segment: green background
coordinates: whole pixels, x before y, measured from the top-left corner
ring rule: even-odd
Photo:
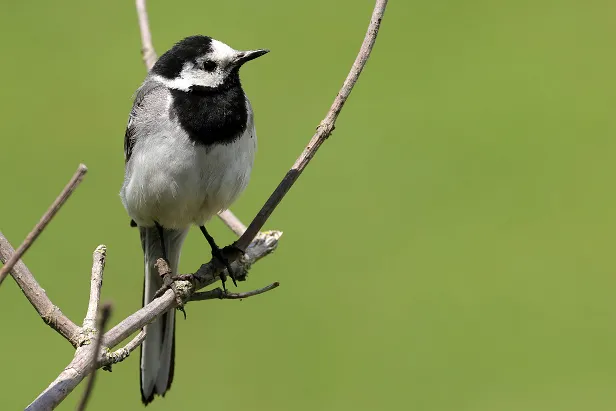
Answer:
[[[616,288],[615,141],[616,6],[610,1],[579,0],[431,1],[391,0],[374,53],[341,116],[335,132],[266,225],[285,232],[277,252],[256,265],[241,291],[280,281],[280,289],[245,301],[212,301],[188,305],[188,319],[178,321],[176,377],[171,392],[147,409],[284,410],[616,410]],[[81,162],[90,168],[85,181],[24,258],[53,301],[78,324],[86,313],[92,250],[102,242],[109,247],[102,300],[114,302],[113,324],[140,307],[142,283],[141,245],[117,196],[123,177],[123,135],[133,93],[144,77],[136,15],[132,1],[3,2],[0,11],[1,88],[0,117],[2,194],[0,228],[17,247]],[[238,48],[270,48],[273,53],[243,68],[242,81],[255,109],[260,146],[250,186],[232,210],[248,223],[295,159],[327,111],[358,50],[373,8],[373,1],[180,1],[151,1],[149,7],[155,45],[160,54],[185,35],[208,34]],[[73,349],[37,317],[11,279],[0,288],[0,363],[1,409],[21,409],[52,381],[71,359]],[[100,373],[90,410],[140,410],[137,354],[107,373]],[[187,240],[181,266],[186,273],[209,259],[209,248],[196,229]],[[217,219],[209,226],[221,244],[233,241],[232,234]],[[59,409],[74,409],[81,386]]]

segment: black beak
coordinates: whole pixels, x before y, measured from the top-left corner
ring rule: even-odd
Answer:
[[[257,50],[243,51],[238,53],[235,59],[235,63],[238,67],[251,60],[255,59],[268,53],[270,51],[262,48]]]

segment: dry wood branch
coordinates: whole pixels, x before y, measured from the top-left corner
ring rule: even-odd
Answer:
[[[80,164],[77,170],[69,182],[32,230],[27,236],[23,242],[6,262],[4,266],[0,269],[0,284],[1,284],[17,262],[29,248],[68,199],[77,187],[87,171],[86,165]]]
[[[258,295],[277,288],[280,284],[278,281],[260,289],[254,290],[247,292],[238,293],[226,292],[219,287],[208,291],[195,293],[190,297],[190,301],[199,301],[217,299],[243,299]]]
[[[264,243],[271,242],[276,245],[281,233],[277,232],[265,233],[258,233],[273,211],[307,165],[325,139],[331,134],[336,120],[341,110],[366,63],[373,48],[383,15],[387,4],[387,0],[377,0],[373,12],[367,32],[357,57],[344,83],[326,117],[321,123],[308,145],[279,185],[235,245],[245,250],[246,254],[237,261],[233,262],[232,269],[237,273],[240,281],[245,268],[245,262],[254,259],[252,251]],[[123,321],[107,333],[105,337],[105,345],[109,347],[114,346],[167,310],[175,306],[174,295],[173,291],[167,290],[163,295]],[[193,274],[194,282],[183,281],[178,283],[178,291],[184,294],[182,299],[186,302],[195,291],[216,281],[222,269],[215,261],[210,261]],[[268,235],[276,234],[272,237],[267,239]]]
[[[176,306],[175,296],[173,290],[167,290],[163,295],[125,319],[106,333],[104,343],[106,347],[112,348],[136,331],[142,328],[154,319],[170,309]],[[237,275],[239,280],[245,280],[247,271],[252,264],[274,251],[282,234],[279,230],[260,233],[247,249],[246,254],[232,264],[232,268]],[[212,261],[203,265],[193,275],[199,279],[194,285],[188,281],[180,281],[176,282],[178,292],[183,296],[183,301],[187,301],[194,291],[212,284],[218,280],[223,269],[217,261]]]
[[[102,336],[106,327],[106,325],[111,315],[111,304],[107,303],[101,308],[100,319],[95,320],[98,332],[95,338],[95,342],[91,351],[90,369],[89,372],[90,376],[80,402],[77,408],[78,411],[84,411],[90,398],[91,397],[95,381],[96,373],[98,366],[98,359],[102,341]],[[89,320],[84,321],[84,330],[86,327],[85,323]],[[95,275],[93,267],[93,280]],[[96,259],[93,265],[97,265]],[[102,268],[101,271],[101,279],[102,277]]]
[[[81,164],[71,179],[18,249],[16,251],[0,231],[0,260],[5,264],[0,271],[0,283],[10,271],[14,279],[26,297],[41,317],[43,321],[59,333],[76,347],[78,343],[80,328],[64,315],[58,307],[53,304],[36,280],[33,275],[21,260],[21,257],[33,243],[78,186],[87,171],[85,165]]]
[[[177,305],[175,295],[172,290],[168,290],[164,294],[122,321],[106,333],[103,338],[99,365],[106,366],[123,360],[145,339],[145,332],[141,332],[123,348],[113,353],[109,354],[107,349],[112,348],[154,319]],[[30,410],[49,410],[54,408],[67,397],[78,384],[88,375],[92,362],[90,351],[81,346],[77,350],[74,358],[58,377],[25,409]],[[247,250],[246,254],[233,264],[232,269],[238,273],[242,273],[244,280],[247,271],[252,264],[274,251],[282,233],[277,231],[260,233]],[[195,290],[202,288],[217,281],[222,268],[217,262],[212,261],[201,266],[197,272],[203,281],[193,284],[187,281],[178,281],[176,285],[185,303]]]
[[[30,410],[53,410],[86,376],[91,375],[78,409],[85,406],[91,394],[94,382],[94,371],[100,366],[104,365],[101,356],[102,346],[104,335],[104,330],[111,314],[111,306],[106,303],[101,312],[100,316],[97,315],[106,255],[106,248],[103,244],[96,248],[93,254],[93,262],[91,274],[91,288],[89,304],[83,327],[79,329],[77,338],[78,344],[73,360],[69,364],[49,387],[25,409]]]
[[[310,161],[320,146],[331,133],[334,128],[334,123],[367,61],[374,44],[385,8],[388,0],[377,0],[366,36],[352,68],[327,115],[320,125],[306,148],[235,245],[247,252],[232,262],[232,268],[240,280],[245,279],[247,269],[255,262],[272,252],[276,247],[282,232],[259,232],[273,211]],[[106,354],[107,350],[117,345],[160,315],[177,306],[176,296],[172,290],[167,290],[164,294],[122,321],[105,334],[103,340],[103,350],[101,364],[110,364],[117,358],[124,358],[143,341],[145,335],[142,330],[126,347],[116,351],[117,356]],[[32,410],[51,409],[61,402],[86,376],[93,360],[87,356],[88,352],[79,347],[73,360],[61,374],[27,409]],[[183,302],[188,302],[197,290],[213,283],[219,279],[220,273],[225,269],[214,260],[202,265],[193,275],[191,281],[177,281],[176,288]],[[142,32],[147,28],[147,36],[141,35],[144,46],[151,43],[144,0],[137,0],[137,4]],[[256,295],[260,290],[247,294]],[[274,288],[273,284],[265,289]]]
[[[83,329],[94,329],[96,325],[96,319],[99,303],[103,279],[103,274],[106,257],[106,245],[99,245],[95,250],[93,254],[93,262],[91,280],[90,297],[86,316],[83,323]]]
[[[354,63],[350,71],[324,120],[319,125],[316,132],[300,156],[242,235],[234,245],[243,250],[250,243],[254,237],[262,228],[269,217],[314,156],[321,145],[331,134],[334,129],[336,120],[360,75],[367,61],[374,46],[387,3],[387,0],[377,0],[365,38]]]
[[[138,17],[141,36],[142,48],[142,57],[147,70],[150,70],[155,63],[157,58],[152,42],[151,32],[149,26],[149,20],[146,7],[146,0],[136,0],[136,6]]]
[[[93,254],[93,261],[91,273],[91,282],[90,297],[86,316],[83,323],[82,334],[85,338],[84,343],[94,340],[91,351],[90,369],[89,371],[90,377],[77,409],[79,411],[84,411],[93,390],[101,345],[106,326],[111,314],[111,305],[108,303],[103,306],[99,315],[98,310],[103,279],[104,268],[106,257],[106,245],[99,245],[95,250]]]

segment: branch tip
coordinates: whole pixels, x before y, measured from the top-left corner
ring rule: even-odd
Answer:
[[[93,261],[91,273],[91,278],[90,295],[87,312],[83,324],[83,329],[92,329],[96,328],[96,320],[99,304],[103,280],[103,276],[106,260],[106,251],[107,249],[105,245],[100,245],[93,251]]]
[[[39,221],[17,249],[0,270],[0,285],[9,273],[46,227],[59,210],[65,203],[80,183],[87,171],[86,165],[80,164],[77,170],[69,182],[44,214]]]

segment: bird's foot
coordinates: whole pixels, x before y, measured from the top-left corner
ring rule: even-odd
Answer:
[[[225,268],[237,287],[236,278],[230,265],[230,261],[235,261],[240,256],[244,254],[244,252],[233,244],[221,249],[217,247],[212,251],[213,261],[221,268]],[[204,280],[196,274],[183,274],[171,277],[175,281],[187,281],[193,283],[193,285]],[[222,270],[219,275],[223,285],[223,289],[225,293],[227,292],[225,284],[226,278],[225,270]]]
[[[243,255],[243,251],[241,250],[233,244],[231,244],[221,249],[217,247],[212,248],[212,257],[225,267],[235,286],[237,286],[236,278],[232,269],[230,262],[235,261],[239,256]],[[224,293],[226,290],[226,275],[223,269],[220,273],[220,277],[222,284]]]
[[[200,225],[200,229],[206,239],[211,247],[213,259],[219,263],[221,267],[226,269],[235,286],[237,286],[236,279],[232,269],[230,263],[234,261],[245,252],[243,251],[233,244],[220,249],[213,238],[208,232],[204,225]],[[226,275],[222,269],[219,276],[220,276],[224,291],[226,292],[226,288],[225,284],[226,280]]]
[[[160,289],[155,292],[154,299],[155,299],[161,296],[169,289],[170,289],[174,292],[177,309],[183,313],[186,319],[186,313],[184,309],[184,303],[181,294],[177,289],[175,282],[176,281],[181,279],[173,275],[166,260],[159,258],[155,265],[163,281],[163,285]]]

